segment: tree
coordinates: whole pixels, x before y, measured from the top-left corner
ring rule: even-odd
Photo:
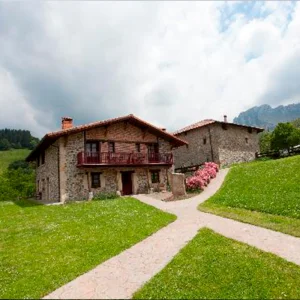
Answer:
[[[24,171],[28,171],[28,173],[31,168],[29,164],[29,163],[24,160],[16,160],[9,164],[8,169],[9,170],[16,170],[20,168],[24,170]]]
[[[291,147],[300,144],[300,138],[299,129],[295,128],[291,123],[279,123],[276,127],[272,133],[271,142],[271,148],[275,150],[283,150],[285,149],[289,151]]]
[[[271,150],[271,144],[272,134],[269,132],[262,132],[259,137],[259,140],[260,152],[266,152]]]
[[[13,148],[17,149],[22,148],[26,148],[33,149],[35,146],[39,141],[39,139],[35,137],[31,136],[31,135],[30,131],[26,130],[22,130],[10,129],[4,128],[6,129],[0,129],[0,140],[1,144],[5,143],[4,145],[0,145],[1,146],[0,150],[5,150],[1,148],[7,148],[7,141],[9,144],[9,148]],[[4,143],[3,140],[7,140]]]
[[[11,146],[9,142],[6,138],[2,138],[4,139],[0,139],[0,151],[3,150],[9,150]]]
[[[295,119],[295,120],[291,122],[292,125],[297,128],[300,129],[300,118],[299,118]]]

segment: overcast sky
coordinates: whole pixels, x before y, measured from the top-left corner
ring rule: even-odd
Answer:
[[[0,127],[28,129],[41,138],[48,131],[59,129],[62,116],[72,116],[76,125],[132,113],[154,124],[172,131],[205,118],[221,119],[226,113],[230,121],[241,112],[253,106],[267,103],[272,106],[300,102],[300,2],[149,2],[67,2],[0,2]]]

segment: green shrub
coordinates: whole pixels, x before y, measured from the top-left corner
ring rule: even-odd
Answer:
[[[115,192],[99,192],[94,195],[93,200],[102,200],[115,199],[121,197]]]
[[[8,169],[3,172],[0,177],[0,201],[13,201],[22,198],[27,198],[35,196],[35,171],[32,166],[26,163],[19,160],[11,163],[8,168]]]

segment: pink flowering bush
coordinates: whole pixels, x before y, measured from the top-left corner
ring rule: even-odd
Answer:
[[[187,191],[192,191],[192,192],[196,191],[200,191],[204,189],[204,187],[208,185],[211,179],[216,177],[216,175],[219,170],[219,166],[215,163],[211,162],[206,162],[203,167],[195,172],[194,175],[186,179],[186,183]]]
[[[218,164],[217,164],[213,162],[208,162],[204,163],[204,165],[205,169],[207,167],[214,168],[216,171],[217,173],[219,171],[219,167]]]

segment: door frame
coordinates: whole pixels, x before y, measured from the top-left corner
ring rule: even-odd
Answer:
[[[132,195],[134,193],[133,178],[134,171],[122,171],[120,172],[121,174],[122,190],[122,195],[128,195]],[[129,194],[129,193],[124,194],[124,187],[123,174],[130,175],[129,178],[130,178],[131,186],[131,193]]]

